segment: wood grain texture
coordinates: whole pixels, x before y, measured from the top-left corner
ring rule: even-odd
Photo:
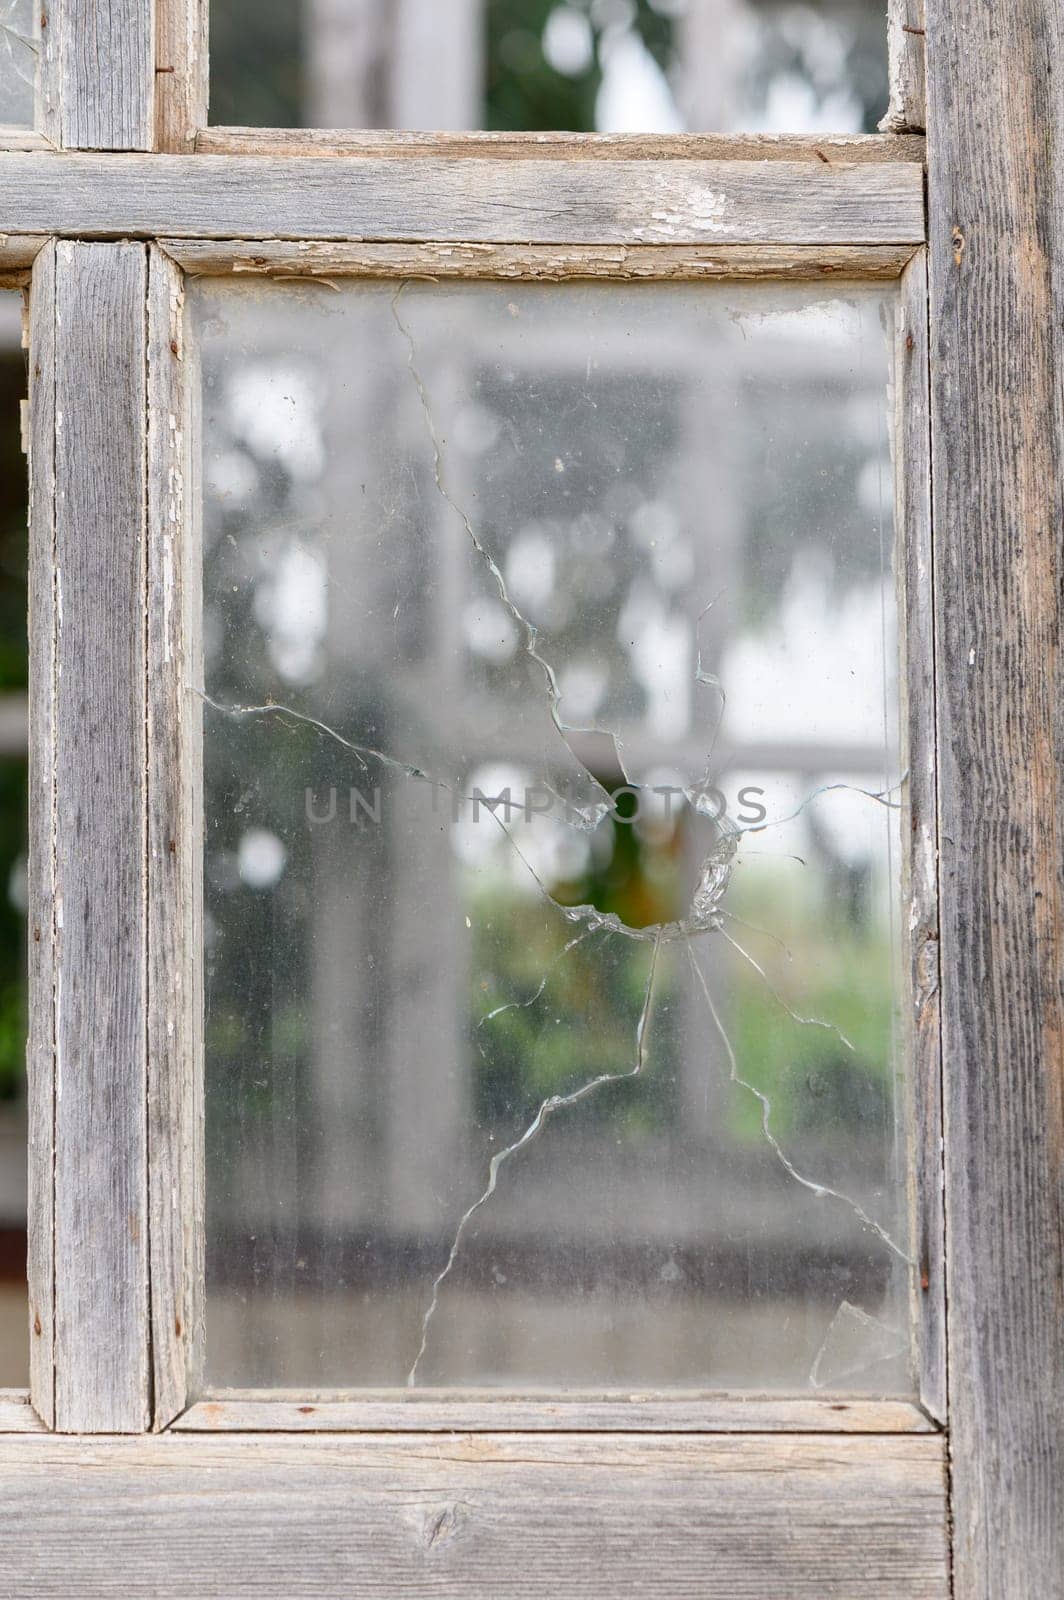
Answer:
[[[944,1445],[939,1436],[889,1437],[591,1438],[569,1435],[294,1437],[169,1435],[78,1442],[34,1434],[0,1440],[0,1560],[9,1594],[97,1596],[304,1597],[573,1600],[577,1597],[668,1596],[672,1600],[825,1600],[946,1600]]]
[[[235,274],[298,278],[326,278],[337,275],[395,279],[513,279],[551,281],[582,279],[636,280],[783,279],[818,282],[828,278],[897,278],[912,255],[912,246],[680,246],[623,246],[594,248],[443,243],[421,244],[368,244],[225,240],[211,241],[162,238],[160,243],[188,273],[213,276]]]
[[[353,129],[273,129],[238,127],[201,128],[195,143],[200,153],[267,156],[313,156],[321,158],[357,155],[382,157],[437,156],[460,158],[586,160],[590,159],[795,161],[848,164],[889,161],[924,162],[924,140],[918,136],[872,135],[699,134],[576,134],[564,132],[435,132]]]
[[[208,0],[155,0],[156,23],[155,148],[162,152],[187,153],[194,149],[197,132],[206,125],[208,93]]]
[[[0,130],[0,151],[44,151],[52,148],[50,141],[43,133],[31,129],[13,126],[1,125]]]
[[[964,1600],[1060,1595],[1064,1562],[1064,670],[1061,603],[1064,556],[1064,179],[1057,154],[1064,144],[1064,7],[1059,0],[1015,0],[1002,8],[974,0],[928,0],[929,169],[936,634],[941,856],[940,878],[947,1240],[949,1384],[956,1594]]]
[[[55,536],[56,245],[50,241],[35,258],[30,302],[29,435],[29,717],[34,736],[28,741],[28,991],[27,1100],[28,1112],[27,1269],[29,1296],[30,1381],[33,1406],[50,1427],[54,1422],[54,1170],[56,1018],[56,950],[58,938],[55,864],[55,774],[57,635]]]
[[[922,244],[924,239],[923,170],[913,162],[836,164],[804,161],[458,161],[434,158],[261,159],[235,156],[0,155],[0,230],[75,233],[83,237],[153,236],[464,241],[474,243],[630,245],[639,244]]]
[[[881,130],[898,135],[908,134],[926,127],[925,14],[925,0],[887,0],[890,99],[888,110],[880,124]]]
[[[928,347],[927,252],[921,251],[912,259],[903,276],[895,342],[894,439],[899,610],[905,621],[902,638],[901,725],[907,739],[903,765],[909,777],[902,796],[903,912],[909,933],[908,1001],[910,1005],[907,1044],[910,1069],[906,1122],[910,1130],[910,1189],[916,1270],[912,1285],[920,1362],[919,1391],[923,1405],[940,1423],[946,1418],[944,1233],[939,972],[938,853]]]
[[[56,573],[57,637],[55,881],[57,914],[55,1152],[56,1428],[66,1431],[137,1430],[147,1423],[148,1380],[147,1194],[144,935],[145,779],[145,249],[132,243],[109,246],[59,242],[56,263]]]
[[[148,1012],[147,1030],[151,1312],[155,1427],[165,1426],[187,1405],[190,1374],[197,1370],[202,1346],[203,1229],[202,760],[201,702],[189,689],[202,681],[200,642],[200,573],[193,411],[199,391],[193,352],[185,347],[182,274],[162,250],[150,246],[148,313],[148,516],[147,573]]]
[[[152,150],[154,133],[154,5],[148,0],[45,0],[42,36],[46,43],[41,75],[49,82],[48,103],[44,130],[60,148],[89,150]]]
[[[48,241],[46,235],[29,235],[7,234],[0,236],[0,271],[5,274],[31,266]]]
[[[935,1426],[919,1408],[905,1401],[877,1400],[776,1399],[735,1396],[638,1395],[559,1399],[555,1396],[485,1398],[483,1393],[422,1395],[414,1400],[404,1393],[348,1395],[298,1393],[221,1391],[190,1407],[174,1425],[181,1431],[206,1432],[321,1431],[422,1432],[495,1432],[513,1430],[541,1432],[740,1433],[926,1433]]]
[[[8,1389],[0,1391],[0,1434],[11,1433],[44,1432],[46,1426],[31,1404],[28,1393]]]
[[[62,143],[62,125],[61,112],[64,62],[62,44],[66,8],[61,0],[40,0],[37,87],[37,121],[39,130],[51,148],[59,148]]]

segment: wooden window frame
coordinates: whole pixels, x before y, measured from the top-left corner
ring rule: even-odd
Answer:
[[[206,0],[51,0],[36,132],[0,130],[0,282],[29,285],[31,520],[30,1217],[31,1395],[0,1397],[0,1477],[9,1513],[0,1546],[24,1589],[64,1571],[65,1592],[303,1592],[543,1592],[1003,1597],[1058,1594],[1064,1564],[1064,1010],[1060,973],[1064,734],[1058,640],[1064,455],[1064,294],[1052,250],[1064,248],[1064,193],[1050,156],[1064,113],[1050,91],[1064,63],[1064,0],[926,0],[891,0],[892,132],[856,140],[297,134],[206,128]],[[198,637],[195,353],[184,344],[184,274],[300,276],[900,280],[895,441],[907,641],[913,1098],[922,1403],[702,1397],[560,1400],[231,1395],[199,1401],[203,1276],[199,706],[183,687]],[[924,203],[924,39],[929,120]]]

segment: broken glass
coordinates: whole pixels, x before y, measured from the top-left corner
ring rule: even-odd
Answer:
[[[216,1384],[608,1391],[623,1388],[911,1393],[910,1260],[899,965],[901,747],[889,414],[895,286],[318,282],[255,285],[202,279],[188,286],[203,382],[205,654],[206,833],[208,1381]]]
[[[0,0],[0,125],[31,128],[35,119],[35,90],[37,59],[37,44],[32,0]]]

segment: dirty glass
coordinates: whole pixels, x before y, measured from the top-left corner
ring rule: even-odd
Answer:
[[[35,87],[37,48],[33,0],[0,0],[0,125],[32,128],[35,116]]]
[[[351,0],[211,0],[211,123],[266,126],[664,133],[683,132],[873,132],[887,105],[886,6],[880,0],[606,0]]]
[[[208,1380],[217,1383],[607,1390],[621,1386],[909,1393],[911,1364],[900,1002],[898,657],[888,417],[894,286],[715,285],[330,283],[254,286],[199,280],[188,287],[203,381],[205,662],[206,840]]]

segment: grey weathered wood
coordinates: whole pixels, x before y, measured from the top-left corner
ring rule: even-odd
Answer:
[[[29,1007],[27,1059],[28,1131],[27,1255],[31,1396],[37,1411],[50,1427],[54,1420],[54,1141],[56,1018],[55,775],[55,710],[57,659],[55,532],[56,245],[50,241],[35,257],[30,305],[29,442],[29,717],[33,735],[28,744],[29,835],[28,840],[28,973]]]
[[[50,142],[44,134],[35,130],[14,126],[0,125],[0,150],[13,151],[42,151],[52,148]]]
[[[902,618],[901,724],[905,740],[904,767],[908,774],[901,816],[905,921],[909,932],[908,1029],[909,1087],[907,1113],[916,1270],[913,1286],[922,1403],[941,1422],[946,1417],[944,1239],[939,985],[938,858],[930,458],[927,277],[926,252],[920,250],[907,267],[903,278],[895,344],[895,409],[894,436],[899,607]]]
[[[31,1404],[29,1396],[26,1392],[8,1389],[0,1391],[0,1433],[20,1433],[45,1431],[43,1421]]]
[[[160,243],[187,272],[202,275],[247,274],[290,278],[350,275],[375,278],[482,279],[533,279],[543,281],[582,279],[636,280],[645,279],[686,280],[764,278],[821,281],[832,278],[897,278],[912,255],[912,245],[864,246],[683,246],[647,245],[586,248],[549,246],[438,244],[369,244],[226,240],[212,241],[163,238]]]
[[[148,1006],[147,1025],[151,1312],[155,1427],[164,1426],[188,1404],[189,1381],[198,1369],[202,1340],[203,1232],[202,931],[202,821],[201,702],[189,686],[203,682],[200,654],[200,574],[193,409],[199,398],[194,356],[184,339],[182,274],[162,250],[149,248],[148,348],[147,741]]]
[[[278,129],[235,127],[208,127],[200,130],[195,145],[200,153],[269,156],[442,156],[458,158],[589,160],[593,159],[797,161],[835,163],[898,161],[923,163],[924,139],[885,135],[690,134],[609,134],[554,132],[426,132],[397,129],[334,128]]]
[[[36,121],[40,132],[51,147],[60,148],[62,141],[61,109],[62,95],[63,59],[62,43],[65,6],[59,0],[40,0]]]
[[[208,0],[156,0],[156,83],[155,88],[156,150],[179,153],[192,151],[197,133],[207,122],[208,80]]]
[[[0,1563],[8,1593],[64,1596],[266,1596],[438,1597],[442,1600],[568,1600],[572,1597],[667,1596],[672,1600],[753,1600],[776,1594],[791,1600],[947,1600],[944,1441],[937,1436],[875,1437],[758,1436],[703,1438],[504,1434],[492,1436],[195,1436],[170,1433],[138,1439],[75,1441],[34,1434],[0,1439]]]
[[[55,387],[57,679],[55,714],[55,867],[57,924],[55,1141],[56,1427],[62,1430],[136,1430],[146,1425],[148,1397],[147,1211],[144,934],[145,782],[145,632],[144,609],[146,251],[139,244],[96,245],[62,242],[57,245]]]
[[[42,0],[40,91],[42,130],[56,147],[71,149],[116,150],[150,150],[153,146],[155,58],[153,0]]]
[[[29,235],[8,234],[0,236],[0,272],[6,274],[31,266],[40,252],[48,241],[46,235]]]
[[[882,130],[896,134],[906,134],[926,127],[925,14],[925,0],[887,0],[890,100],[888,110],[880,124]]]
[[[475,243],[690,244],[922,244],[924,237],[923,170],[917,162],[838,164],[813,161],[462,161],[432,158],[263,159],[238,156],[0,155],[0,230],[39,231],[98,236],[282,237],[295,239],[458,240]]]
[[[949,1384],[956,1594],[968,1600],[1061,1594],[1064,1554],[1064,664],[1061,656],[1064,502],[1064,180],[1057,154],[1064,140],[1064,6],[1057,0],[1013,0],[1005,7],[974,0],[928,0],[929,173],[936,630],[941,856],[941,956],[946,1174]]]
[[[220,1391],[194,1405],[173,1425],[181,1431],[210,1432],[352,1432],[497,1432],[504,1430],[551,1432],[758,1433],[926,1433],[935,1425],[915,1404],[892,1400],[771,1399],[762,1397],[682,1395],[670,1397],[639,1395],[559,1399],[556,1395],[486,1398],[482,1391],[468,1394],[422,1392],[417,1398],[394,1392],[388,1395]]]

